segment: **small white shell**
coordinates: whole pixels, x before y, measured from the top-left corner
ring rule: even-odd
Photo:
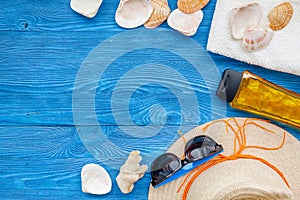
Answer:
[[[102,167],[96,164],[87,164],[82,168],[81,175],[82,187],[82,191],[86,193],[95,194],[99,195],[106,194],[110,192],[112,187],[112,181],[107,171]]]
[[[153,11],[153,7],[151,3],[149,1],[145,0],[120,0],[120,2],[115,15],[115,20],[118,25],[124,28],[134,28],[143,25],[150,17]]]
[[[269,44],[273,37],[274,33],[274,31],[268,27],[263,26],[259,25],[258,26],[252,25],[253,26],[249,26],[247,30],[244,33],[242,44],[243,47],[248,51],[256,51],[260,50],[264,48]]]
[[[134,183],[144,176],[145,172],[147,171],[148,167],[147,165],[140,165],[140,160],[141,162],[142,158],[139,151],[132,151],[129,155],[124,165],[120,168],[120,172],[119,174],[116,178],[117,183],[122,193],[126,194],[131,192],[132,191],[134,187]]]
[[[260,22],[262,18],[262,11],[259,4],[257,3],[253,3],[239,8],[235,8],[233,11],[233,14],[231,20],[231,24],[232,34],[233,38],[238,39],[242,39],[244,33],[248,26],[253,25],[258,25]]]
[[[93,18],[97,13],[100,6],[103,0],[71,0],[70,5],[72,9],[73,10],[78,13],[84,16],[89,18]]]
[[[168,18],[167,22],[170,27],[180,32],[185,35],[189,36],[193,36],[196,33],[199,26],[203,18],[203,12],[200,10],[191,14],[188,14],[184,13],[178,9],[172,11]]]

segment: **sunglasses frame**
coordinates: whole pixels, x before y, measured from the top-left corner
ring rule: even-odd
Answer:
[[[168,175],[158,182],[152,179],[151,183],[154,188],[157,188],[174,180],[186,174],[198,166],[212,159],[224,151],[222,145],[221,145],[217,143],[210,137],[206,135],[200,135],[191,139],[186,143],[185,147],[185,151],[184,153],[185,157],[182,161],[179,157],[172,153],[166,153],[161,155],[154,160],[151,165],[151,178],[152,176],[152,172],[157,170],[152,170],[154,162],[160,158],[164,156],[170,156],[176,158],[177,161],[181,162],[181,166]],[[200,137],[204,137],[207,138],[215,143],[215,151],[209,152],[207,156],[191,161],[192,160],[187,159],[187,152],[186,152],[188,148],[187,145],[188,144],[192,141]]]

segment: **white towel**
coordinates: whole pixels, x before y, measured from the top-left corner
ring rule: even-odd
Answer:
[[[234,8],[238,8],[248,4],[256,2],[261,6],[263,13],[262,24],[268,24],[268,13],[276,6],[285,1],[283,0],[254,0],[218,0],[216,6],[208,41],[207,50],[216,53],[232,58],[249,63],[274,70],[300,75],[300,1],[298,0],[288,1],[293,5],[294,11],[292,18],[286,27],[279,31],[275,31],[271,43],[265,48],[259,51],[253,52],[249,52],[244,49],[241,44],[242,41],[233,39],[231,35],[231,27],[230,23],[232,11]]]

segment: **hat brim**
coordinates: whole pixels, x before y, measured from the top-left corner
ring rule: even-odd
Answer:
[[[197,178],[193,183],[188,193],[187,199],[220,199],[236,199],[242,197],[246,197],[252,199],[279,199],[295,199],[300,196],[300,171],[298,167],[300,166],[300,142],[293,136],[281,128],[268,122],[259,119],[239,118],[228,118],[210,122],[197,127],[185,134],[184,137],[186,141],[198,135],[208,135],[213,138],[216,142],[222,145],[224,149],[223,155],[228,156],[234,153],[234,145],[235,134],[227,124],[227,127],[225,121],[229,122],[231,127],[236,130],[243,125],[245,121],[249,124],[245,127],[246,143],[247,145],[271,148],[280,146],[286,132],[285,140],[282,148],[275,150],[267,150],[251,148],[245,149],[243,153],[255,156],[264,159],[273,165],[281,171],[285,177],[290,187],[287,186],[280,175],[273,169],[257,160],[251,159],[241,159],[226,161],[218,164],[206,170],[201,174]],[[184,176],[161,187],[154,189],[150,184],[148,198],[150,200],[173,200],[182,198],[183,190],[177,191],[185,177]],[[172,153],[182,157],[185,143],[183,139],[179,138],[167,151]],[[238,126],[235,122],[238,122]]]

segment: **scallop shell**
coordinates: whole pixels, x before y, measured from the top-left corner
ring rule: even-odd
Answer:
[[[71,9],[80,14],[84,16],[89,18],[93,18],[97,13],[99,8],[102,3],[103,0],[71,0],[70,3],[70,5]]]
[[[96,164],[86,164],[82,169],[81,173],[82,187],[82,191],[86,193],[95,194],[99,195],[106,194],[110,192],[112,187],[112,181],[107,171],[102,167]]]
[[[149,1],[145,0],[120,0],[120,2],[115,15],[115,20],[118,25],[124,28],[134,28],[142,25],[148,20],[151,15],[153,10],[153,6],[152,5]]]
[[[190,14],[195,12],[198,11],[206,6],[209,2],[209,0],[178,0],[177,3],[178,9],[185,13]]]
[[[169,7],[168,2],[167,0],[150,0],[150,1],[152,4],[154,9],[153,10],[152,14],[148,20],[144,25],[147,28],[155,28],[157,27],[165,21],[168,17],[171,11]]]
[[[270,24],[270,28],[274,30],[280,30],[284,28],[289,22],[293,14],[293,7],[289,2],[285,2],[277,6],[269,13],[268,17]]]
[[[262,18],[262,11],[259,4],[257,3],[252,3],[242,7],[233,9],[233,12],[231,20],[231,26],[232,34],[233,38],[238,39],[242,39],[244,33],[248,26],[253,25],[258,25],[260,22]]]
[[[200,10],[194,13],[190,14],[188,14],[184,13],[178,9],[174,10],[174,12],[173,10],[168,18],[167,22],[170,27],[180,32],[185,35],[190,36],[194,35],[196,33],[199,26],[203,18],[203,12]]]
[[[259,25],[252,25],[248,27],[248,28],[244,33],[243,41],[242,42],[242,46],[248,51],[256,51],[260,50],[264,48],[269,44],[273,37],[274,31],[268,27],[263,26]]]

